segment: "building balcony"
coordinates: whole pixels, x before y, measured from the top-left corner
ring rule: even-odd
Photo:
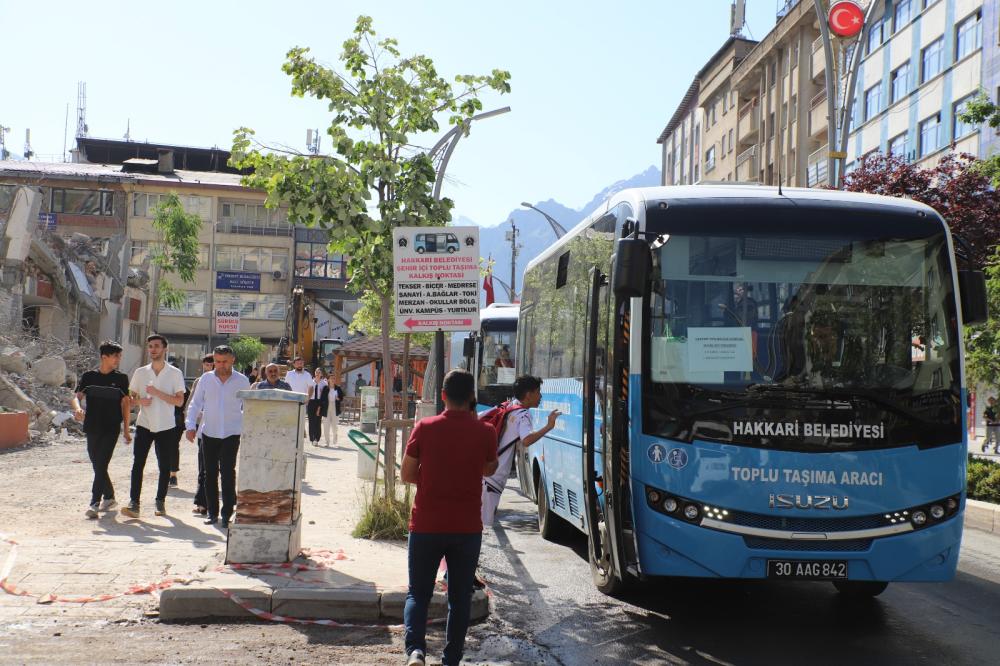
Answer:
[[[823,147],[809,155],[807,162],[806,177],[806,183],[807,187],[822,187],[829,184],[828,171],[828,150],[826,144]]]
[[[739,116],[737,129],[738,139],[741,143],[753,143],[759,131],[760,125],[760,107],[756,100],[751,103],[746,105],[741,111]]]
[[[825,78],[826,63],[825,52],[823,48],[823,44],[822,37],[818,37],[812,44],[811,67],[811,76],[814,81]]]
[[[25,278],[23,290],[23,296],[25,304],[33,304],[48,303],[52,301],[54,294],[54,290],[53,283],[44,277],[29,276]]]
[[[828,125],[827,118],[827,96],[825,90],[818,93],[812,98],[811,102],[809,118],[809,135],[812,137],[818,137],[826,134]]]
[[[738,155],[736,161],[736,180],[743,182],[756,182],[758,178],[758,174],[759,170],[757,156],[757,147],[753,146]]]

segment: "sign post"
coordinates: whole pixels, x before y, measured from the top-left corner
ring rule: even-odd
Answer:
[[[240,310],[237,308],[223,308],[221,307],[216,309],[215,315],[216,319],[216,323],[215,334],[227,334],[234,335],[239,333],[240,323]]]
[[[439,412],[443,410],[440,395],[444,366],[443,332],[476,331],[480,325],[479,306],[480,277],[479,268],[479,227],[467,227],[398,227],[393,230],[393,252],[396,331],[401,333],[422,332],[435,332],[435,354],[437,374],[435,384]]]

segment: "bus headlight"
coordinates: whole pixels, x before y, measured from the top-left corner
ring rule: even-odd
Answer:
[[[669,513],[673,513],[678,509],[678,504],[677,500],[671,497],[664,500],[662,506],[664,511]]]
[[[938,520],[944,517],[945,513],[945,509],[940,505],[935,504],[930,507],[930,514],[933,519]]]
[[[649,488],[651,489],[647,489],[647,498],[650,504],[656,505],[660,502],[661,496],[660,492],[654,489]]]
[[[684,509],[684,515],[686,519],[693,521],[697,519],[699,515],[699,510],[697,506],[693,504],[687,504]]]
[[[927,515],[923,510],[919,510],[914,512],[911,518],[912,523],[917,527],[922,527],[926,523],[927,519]]]

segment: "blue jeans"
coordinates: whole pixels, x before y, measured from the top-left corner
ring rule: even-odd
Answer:
[[[446,560],[448,572],[448,613],[443,665],[459,664],[463,656],[465,638],[470,621],[471,599],[475,571],[479,557],[482,533],[445,534],[441,533],[417,533],[411,532],[409,536],[408,553],[409,588],[404,610],[405,640],[405,649],[407,656],[414,650],[422,650],[426,655],[426,643],[425,639],[428,608],[433,593],[438,567],[442,557]]]

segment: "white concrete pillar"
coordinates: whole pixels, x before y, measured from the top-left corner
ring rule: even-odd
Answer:
[[[236,510],[229,530],[226,563],[270,563],[291,561],[299,554],[301,543],[301,485],[305,470],[304,437],[305,418],[302,405],[306,400],[306,395],[282,390],[242,390],[237,394],[243,401],[243,430],[239,451]]]

